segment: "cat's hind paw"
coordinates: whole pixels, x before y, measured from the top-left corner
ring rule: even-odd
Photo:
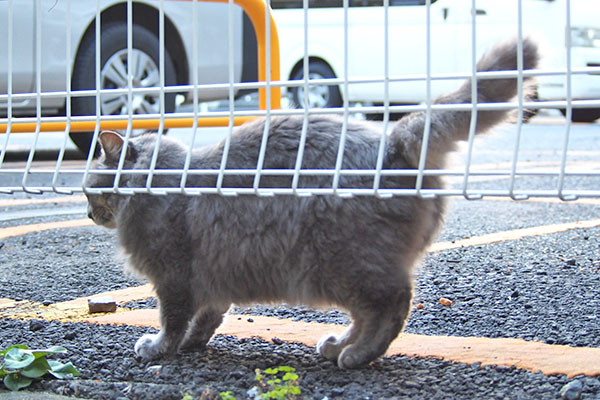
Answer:
[[[317,351],[320,355],[329,360],[335,362],[337,361],[339,355],[343,349],[340,343],[338,338],[334,335],[326,335],[320,339],[317,345]]]
[[[161,345],[161,337],[160,333],[158,334],[148,334],[144,335],[138,339],[134,347],[134,352],[144,360],[149,360],[157,358],[164,354],[164,350]]]

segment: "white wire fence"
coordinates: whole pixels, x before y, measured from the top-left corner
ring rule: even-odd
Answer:
[[[411,0],[298,2],[290,1],[267,2],[246,0],[217,2],[164,0],[137,2],[42,0],[23,6],[14,0],[0,2],[0,75],[0,193],[118,193],[255,195],[420,196],[463,196],[472,200],[490,195],[524,199],[531,197],[557,197],[564,200],[600,196],[600,160],[599,127],[596,123],[572,124],[579,119],[592,121],[600,108],[600,29],[581,19],[587,13],[568,1],[512,0],[504,3],[503,19],[511,29],[500,32],[492,19],[498,9],[484,1]],[[423,111],[429,123],[431,113],[440,110],[470,111],[472,117],[469,138],[461,154],[446,169],[427,169],[427,146],[421,148],[418,167],[411,169],[384,169],[385,137],[392,127],[394,114]],[[127,170],[123,158],[114,171],[114,186],[103,188],[85,188],[88,175],[101,172],[94,169],[98,135],[105,129],[118,129],[128,142],[146,128],[157,131],[156,147],[149,169]],[[487,30],[493,30],[497,38],[517,37],[521,44],[530,26],[538,24],[540,41],[549,41],[550,63],[534,70],[523,70],[523,57],[519,53],[517,70],[476,74],[475,66],[483,48],[489,47]],[[311,168],[302,163],[309,116],[315,114],[338,114],[342,119],[336,162],[332,168]],[[516,78],[519,83],[517,99],[509,103],[433,104],[439,91],[470,79],[475,90],[479,79]],[[281,115],[300,115],[303,120],[294,168],[265,168],[271,119]],[[344,168],[345,140],[351,118],[370,119],[382,134],[374,169]],[[256,166],[249,168],[227,168],[229,150],[235,126],[257,118],[265,118]],[[476,138],[474,133],[477,110],[512,109],[517,121],[500,128],[495,136]],[[189,146],[182,168],[164,169],[156,168],[163,135],[183,137]],[[222,139],[224,151],[218,167],[198,169],[192,168],[193,151],[215,135]],[[39,164],[39,145],[50,132],[56,132],[56,159]],[[419,36],[398,38],[401,12],[418,17],[411,27]],[[11,144],[25,135],[30,140],[24,162],[15,162]],[[414,178],[414,187],[381,187],[381,181],[396,175]],[[524,95],[523,80],[532,75],[541,82],[535,102]],[[359,54],[367,64],[376,65],[372,73],[357,67],[356,53],[370,47],[382,48],[375,56]],[[80,163],[65,162],[73,141],[89,155]],[[146,176],[146,184],[138,187],[119,187],[121,175]],[[329,176],[330,186],[302,187],[302,177]],[[243,25],[251,22],[257,45],[254,59],[244,56],[251,44]],[[230,175],[251,177],[253,184],[239,187],[222,185]],[[248,90],[259,90],[258,102],[251,107],[240,107],[240,100]],[[427,176],[445,176],[450,184],[446,187],[423,187]],[[398,41],[415,42],[409,53],[402,54],[404,69],[397,64]],[[451,34],[456,46],[440,58],[442,33]],[[370,186],[339,184],[344,178],[357,176],[370,178]],[[189,184],[194,176],[214,176],[214,185],[195,186]],[[284,186],[261,187],[261,177],[283,177]],[[181,185],[157,186],[157,176],[177,176]],[[532,21],[537,7],[553,17],[553,21]],[[258,73],[250,79],[244,79],[244,69],[254,65]],[[321,35],[322,19],[329,20],[330,35]],[[530,112],[538,112],[537,123],[523,122]],[[315,65],[327,65],[326,73],[312,74]],[[427,144],[431,127],[426,123],[422,141]],[[360,88],[376,88],[377,95],[362,93]],[[300,58],[289,50],[300,42]],[[369,13],[377,13],[369,32]],[[450,54],[462,59],[450,66]],[[330,45],[332,60],[324,58]],[[401,92],[417,93],[403,99]],[[250,17],[244,21],[242,10]]]

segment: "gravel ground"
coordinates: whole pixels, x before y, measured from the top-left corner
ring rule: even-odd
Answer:
[[[137,360],[131,350],[136,338],[147,330],[133,327],[96,326],[42,322],[32,332],[31,323],[11,320],[0,320],[0,339],[2,343],[12,342],[15,336],[31,347],[45,346],[49,343],[63,343],[70,351],[61,357],[74,363],[83,374],[79,379],[66,381],[46,380],[34,383],[32,390],[93,399],[182,399],[186,393],[198,399],[204,391],[213,395],[207,398],[217,398],[221,391],[231,391],[239,399],[246,398],[246,391],[255,385],[254,369],[282,365],[294,366],[300,375],[299,382],[305,398],[316,399],[503,399],[507,398],[530,399],[560,399],[560,390],[570,382],[565,376],[547,376],[504,367],[482,367],[477,364],[467,365],[437,360],[400,357],[385,357],[362,369],[350,371],[342,371],[332,364],[317,357],[313,349],[300,344],[284,344],[277,345],[254,339],[241,341],[234,337],[216,336],[204,353],[186,354],[173,358],[148,363]],[[596,399],[600,394],[600,383],[599,379],[580,376],[573,379],[582,384],[581,399]]]
[[[186,392],[197,398],[206,390],[216,396],[221,391],[230,390],[241,400],[254,384],[254,369],[282,365],[293,365],[301,375],[300,384],[306,398],[383,399],[404,398],[425,399],[490,398],[556,399],[564,385],[576,381],[582,384],[581,398],[600,400],[600,378],[579,377],[570,381],[564,376],[546,376],[508,368],[470,366],[431,359],[414,359],[403,357],[386,357],[359,371],[340,371],[332,364],[317,357],[314,349],[300,344],[276,344],[221,336],[214,338],[207,352],[147,363],[137,360],[132,350],[136,340],[147,328],[99,326],[42,322],[36,323],[0,319],[0,348],[19,342],[34,347],[63,345],[70,350],[66,357],[84,373],[79,379],[68,381],[44,380],[33,385],[32,390],[96,399],[181,399]],[[423,310],[414,309],[406,328],[406,332],[437,335],[513,337],[574,346],[600,347],[600,299],[597,294],[600,286],[600,228],[589,228],[501,243],[444,251],[428,255],[418,273],[414,303],[423,303]],[[0,240],[0,297],[52,303],[141,284],[141,280],[125,275],[114,250],[115,234],[97,226],[40,232]],[[488,202],[470,202],[459,200],[454,202],[439,241],[452,241],[475,235],[546,224],[598,218],[598,206],[575,204]],[[233,312],[342,324],[348,324],[348,315],[338,310],[316,311],[304,307],[258,306],[247,308],[233,308]],[[156,307],[156,301],[149,299],[127,307]],[[453,300],[452,306],[446,308],[439,303],[440,296]],[[12,226],[33,221],[8,220],[0,226]],[[35,221],[46,222],[64,217],[39,217]]]

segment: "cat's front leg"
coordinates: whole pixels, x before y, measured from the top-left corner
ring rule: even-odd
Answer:
[[[192,318],[193,314],[193,308],[190,301],[190,297],[178,290],[162,290],[156,288],[159,300],[159,308],[161,331],[157,334],[147,334],[141,337],[135,344],[134,349],[137,355],[146,360],[154,359],[164,355],[170,355],[176,353],[188,327],[189,322]]]

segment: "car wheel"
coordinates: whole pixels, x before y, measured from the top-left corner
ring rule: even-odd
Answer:
[[[127,52],[127,25],[123,23],[112,23],[102,28],[101,45],[101,59],[100,84],[102,89],[124,88],[128,87],[127,70],[128,61]],[[156,87],[160,85],[159,54],[159,40],[150,30],[138,25],[132,25],[133,45],[131,51],[132,78],[133,88],[146,87]],[[132,114],[160,113],[160,96],[157,92],[133,94],[131,105],[127,100],[127,94],[115,94],[105,93],[100,96],[100,107],[102,115],[127,115],[131,109]],[[95,42],[93,37],[87,37],[82,43],[76,59],[72,81],[72,90],[84,90],[95,89]],[[96,115],[96,96],[72,97],[72,115]],[[69,137],[84,154],[88,154],[93,136],[93,132],[72,132]],[[165,51],[165,86],[176,84],[175,68],[169,54]],[[165,112],[174,112],[176,93],[165,93]],[[139,134],[145,131],[133,131],[132,134]]]
[[[342,99],[338,85],[309,85],[308,90],[308,104],[309,108],[315,108],[338,107],[342,106]],[[316,79],[335,78],[335,74],[328,65],[320,61],[311,61],[309,64],[309,79]],[[304,103],[304,87],[294,87],[289,90],[291,103],[293,107],[302,108]],[[302,66],[292,75],[291,80],[300,80],[304,79],[304,71]]]
[[[580,122],[589,123],[593,122],[600,117],[600,108],[573,108],[572,111],[571,118],[572,122]],[[566,117],[566,109],[561,109],[561,113]]]

